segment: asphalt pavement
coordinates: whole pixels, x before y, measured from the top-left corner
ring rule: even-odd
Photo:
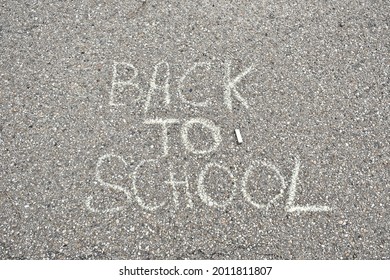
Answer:
[[[390,259],[390,55],[390,2],[386,0],[356,0],[164,1],[21,1],[1,0],[0,5],[0,259]]]

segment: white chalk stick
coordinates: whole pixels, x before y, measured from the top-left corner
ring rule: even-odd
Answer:
[[[241,134],[239,129],[235,129],[235,132],[238,143],[241,144],[243,142]]]

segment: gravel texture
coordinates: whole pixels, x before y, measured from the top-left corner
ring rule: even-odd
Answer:
[[[347,0],[177,1],[21,1],[1,0],[0,8],[0,259],[390,259],[390,96],[389,70],[390,66],[390,2],[386,0]],[[287,211],[294,205],[323,207],[309,209],[318,211]],[[165,139],[162,125],[154,122],[171,119]],[[244,143],[237,144],[234,129],[240,129]],[[291,188],[296,185],[295,199],[291,204]],[[234,84],[234,78],[242,73],[242,78]],[[246,173],[246,189],[242,190]]]

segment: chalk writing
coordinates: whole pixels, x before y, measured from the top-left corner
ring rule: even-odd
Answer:
[[[193,118],[183,123],[181,130],[181,136],[184,147],[190,152],[197,154],[205,154],[213,152],[217,149],[220,144],[222,140],[219,127],[215,125],[212,121],[202,118]],[[210,148],[202,150],[200,149],[195,149],[188,136],[189,130],[196,124],[200,125],[209,130],[214,141],[213,145]],[[177,124],[181,122],[177,119],[148,119],[143,122],[146,124],[157,125],[161,125],[162,131],[162,135],[160,139],[161,145],[163,149],[162,156],[167,156],[169,152],[168,126],[168,125],[173,124]]]
[[[247,102],[240,94],[236,88],[237,83],[241,81],[253,68],[253,66],[251,66],[247,68],[233,79],[231,79],[231,63],[232,62],[228,61],[225,66],[225,71],[224,84],[225,88],[224,93],[224,103],[229,110],[232,111],[233,106],[232,105],[232,96],[233,96],[245,106],[243,107],[249,108],[249,106]]]
[[[179,205],[179,193],[177,188],[178,186],[180,187],[184,185],[185,188],[186,200],[187,201],[186,206],[189,208],[193,208],[193,202],[191,198],[191,195],[189,191],[189,181],[187,175],[187,173],[185,173],[185,180],[183,181],[176,181],[174,175],[174,173],[170,172],[170,177],[169,181],[164,182],[172,187],[173,195],[173,199],[174,207],[177,209]],[[186,172],[187,168],[187,163],[184,167],[184,171]]]
[[[244,174],[242,182],[242,189],[241,189],[244,199],[250,204],[255,207],[259,209],[262,209],[267,208],[274,203],[283,196],[283,194],[286,188],[285,180],[284,179],[277,168],[273,165],[264,161],[257,161],[250,165],[249,167]],[[280,180],[281,186],[280,193],[276,195],[273,199],[270,200],[268,204],[260,204],[253,201],[253,200],[247,191],[247,184],[249,177],[252,173],[252,172],[255,167],[264,167],[268,169],[269,169],[275,173],[277,178]]]
[[[159,209],[173,207],[178,210],[181,201],[185,201],[185,207],[193,209],[197,203],[191,191],[191,183],[187,172],[191,170],[186,163],[181,169],[181,178],[169,168],[169,179],[161,183],[168,188],[168,197],[156,203],[149,203],[140,196],[142,185],[138,182],[144,182],[153,177],[152,173],[143,178],[141,170],[150,172],[148,167],[159,162],[160,158],[166,158],[169,154],[170,147],[169,130],[172,125],[180,125],[180,135],[182,144],[187,152],[197,155],[204,155],[214,153],[218,150],[222,140],[220,127],[209,119],[198,117],[185,120],[177,118],[158,118],[152,119],[146,118],[153,98],[163,95],[164,106],[168,107],[171,102],[170,86],[171,74],[170,65],[165,60],[155,65],[149,83],[149,89],[146,95],[136,80],[139,72],[133,64],[122,62],[114,62],[109,102],[109,106],[122,106],[126,104],[116,101],[116,90],[132,89],[136,94],[135,102],[140,100],[144,101],[143,111],[145,115],[144,124],[153,126],[157,125],[161,134],[158,139],[162,152],[156,159],[141,160],[129,174],[132,180],[131,187],[126,188],[122,186],[104,181],[101,174],[102,166],[114,158],[126,166],[129,166],[121,156],[109,153],[98,158],[94,177],[101,187],[123,194],[127,204],[134,202],[144,211],[155,212]],[[208,162],[200,169],[199,174],[193,174],[197,179],[196,187],[198,198],[204,205],[218,209],[225,209],[232,206],[235,198],[241,193],[243,201],[257,209],[266,211],[277,202],[285,198],[283,209],[286,213],[322,212],[333,210],[329,206],[309,205],[304,206],[295,204],[297,190],[299,181],[300,159],[296,156],[289,185],[278,167],[267,160],[255,160],[245,169],[240,182],[236,179],[237,175],[222,163]],[[249,104],[239,91],[238,86],[254,69],[254,65],[245,68],[233,78],[232,75],[232,63],[228,60],[223,66],[223,104],[231,114],[234,101],[238,101],[244,108],[249,108]],[[265,203],[258,202],[248,190],[248,182],[253,180],[255,170],[266,170],[272,172],[280,185],[280,191]],[[212,103],[209,98],[196,102],[192,101],[184,94],[185,81],[198,70],[211,71],[213,65],[208,62],[196,62],[179,78],[177,91],[182,102],[195,107],[208,107]],[[200,128],[212,137],[212,143],[204,148],[195,145],[191,132]],[[85,200],[86,208],[92,212],[99,213],[109,213],[123,211],[126,206],[120,206],[104,209],[99,209],[92,206],[92,195]],[[210,177],[220,182],[216,176],[221,173],[228,182],[224,187],[220,185],[216,192],[210,192]],[[126,77],[117,69],[128,70],[132,71],[131,77]],[[240,131],[235,129],[238,143],[243,143]],[[259,184],[257,179],[255,186],[258,193],[265,188]],[[217,199],[215,195],[219,197],[228,197],[225,199]],[[225,187],[225,191],[217,191]]]
[[[179,95],[183,103],[189,104],[196,107],[205,107],[209,105],[210,103],[209,99],[205,99],[207,100],[201,102],[197,102],[189,101],[185,96],[183,93],[184,91],[184,82],[187,77],[197,68],[205,67],[208,72],[211,68],[211,63],[203,62],[197,62],[185,72],[185,74],[180,78],[178,88]]]
[[[209,120],[202,118],[194,118],[184,123],[182,127],[181,134],[182,140],[184,145],[187,150],[195,154],[205,154],[210,153],[216,151],[218,147],[222,140],[220,133],[220,129],[214,123]],[[189,129],[195,124],[199,124],[208,129],[211,133],[212,137],[214,141],[213,145],[210,148],[202,150],[200,149],[195,149],[195,148],[189,139],[188,134]]]
[[[144,91],[136,81],[139,73],[135,66],[133,64],[124,62],[114,62],[113,68],[111,88],[109,98],[109,106],[122,106],[126,104],[115,102],[115,98],[117,89],[122,90],[126,87],[133,87],[139,96],[133,101],[137,101],[144,97],[144,105],[143,109],[145,117],[150,109],[150,108],[153,97],[157,96],[158,92],[162,92],[164,96],[164,104],[167,108],[171,101],[170,86],[171,75],[169,62],[163,61],[154,66],[154,70],[150,79],[149,86],[146,96],[143,95]],[[246,68],[240,73],[234,77],[231,76],[231,71],[232,65],[231,61],[227,61],[223,66],[225,70],[222,78],[223,88],[223,103],[227,109],[231,112],[233,108],[233,104],[234,98],[246,108],[250,108],[246,99],[242,97],[237,88],[238,85],[250,72],[254,70],[254,66],[252,65]],[[203,101],[191,101],[185,96],[184,92],[185,81],[195,70],[200,69],[210,72],[212,64],[209,62],[196,62],[188,69],[184,73],[179,79],[177,89],[179,99],[184,103],[196,107],[206,107],[211,106],[210,99],[207,98]],[[132,70],[134,74],[129,79],[123,80],[120,79],[118,69],[120,67]]]
[[[156,160],[143,160],[137,165],[133,173],[132,179],[133,178],[132,188],[135,198],[136,201],[140,207],[146,210],[150,211],[154,211],[160,208],[165,205],[166,202],[165,201],[158,205],[153,206],[147,205],[146,204],[143,200],[138,194],[137,179],[138,176],[137,175],[139,168],[143,166],[147,163],[152,162],[156,162]]]
[[[330,211],[331,209],[330,207],[326,206],[317,206],[313,205],[309,206],[294,206],[294,200],[295,200],[297,184],[300,165],[300,161],[299,157],[295,157],[295,166],[292,175],[290,187],[289,192],[289,194],[286,205],[286,211],[289,212],[313,212]]]
[[[144,109],[145,114],[147,113],[149,108],[152,96],[155,96],[157,90],[161,90],[164,92],[165,96],[165,104],[166,106],[170,104],[169,82],[170,78],[170,71],[169,64],[164,61],[159,63],[155,66],[154,71],[152,77],[150,81],[150,88],[145,102]],[[157,79],[158,72],[161,65],[164,65],[166,70],[165,75],[165,80],[163,84],[164,85],[157,85],[156,81]]]
[[[112,106],[123,106],[126,104],[122,103],[116,103],[115,100],[115,91],[118,87],[122,90],[127,86],[131,86],[135,88],[139,94],[139,96],[135,101],[139,100],[142,96],[143,92],[142,89],[135,81],[138,75],[138,71],[132,64],[128,63],[124,63],[114,62],[113,67],[113,75],[111,88],[109,100],[109,105]],[[134,73],[132,77],[129,80],[123,81],[118,80],[118,65],[123,67],[132,69]]]
[[[200,173],[198,183],[198,193],[200,198],[207,206],[214,207],[222,209],[225,209],[232,201],[236,193],[236,180],[233,175],[227,167],[214,163],[210,163],[205,166],[205,167]],[[206,192],[204,183],[205,179],[205,175],[208,173],[211,168],[217,168],[222,170],[226,173],[227,173],[233,183],[233,187],[232,192],[228,199],[226,201],[218,203],[209,196]]]
[[[98,159],[98,162],[96,168],[96,172],[95,176],[97,181],[103,186],[107,188],[112,189],[115,191],[121,192],[125,195],[127,200],[130,201],[131,199],[131,194],[126,189],[121,186],[105,182],[101,177],[101,166],[103,165],[104,161],[110,160],[112,158],[116,158],[120,160],[126,166],[128,165],[127,164],[125,160],[120,156],[112,154],[106,154],[108,155],[104,155]],[[116,212],[124,209],[125,207],[124,206],[111,208],[110,209],[100,210],[96,208],[92,207],[91,203],[92,199],[92,195],[86,199],[86,205],[87,209],[93,212],[100,212],[105,213]]]
[[[161,145],[163,149],[163,156],[167,156],[169,152],[169,148],[168,129],[168,125],[173,124],[179,123],[179,120],[175,119],[153,119],[151,120],[145,120],[144,123],[147,124],[157,125],[161,125],[162,128]]]
[[[287,187],[286,181],[277,167],[265,160],[258,160],[252,162],[246,170],[242,178],[241,188],[242,198],[250,205],[261,210],[266,210],[278,200],[282,199],[285,195]],[[198,175],[197,186],[197,193],[200,199],[206,206],[220,209],[224,209],[232,204],[233,199],[236,197],[238,188],[236,176],[225,165],[214,163],[207,163]],[[122,157],[112,154],[108,154],[99,158],[96,170],[96,179],[103,187],[122,192],[125,196],[128,203],[131,203],[131,196],[134,196],[136,203],[144,210],[153,212],[166,205],[173,206],[176,210],[179,206],[179,196],[181,192],[178,191],[178,187],[184,187],[185,191],[185,195],[186,207],[193,208],[194,204],[190,190],[190,182],[187,175],[187,166],[184,166],[185,175],[183,181],[176,181],[174,173],[169,172],[169,180],[164,183],[172,187],[172,199],[164,201],[156,205],[147,205],[143,199],[139,196],[139,191],[137,183],[139,178],[139,169],[146,166],[151,163],[157,163],[158,159],[143,160],[137,165],[131,175],[132,179],[132,194],[123,187],[113,184],[105,182],[101,179],[100,170],[101,166],[107,159],[114,158],[119,158],[126,166],[127,164]],[[265,204],[261,204],[254,201],[247,190],[247,183],[255,168],[265,168],[273,172],[280,183],[280,192],[276,195]],[[300,159],[296,157],[290,185],[288,189],[286,204],[284,208],[286,212],[295,212],[298,214],[304,212],[323,212],[333,210],[330,207],[313,205],[307,206],[298,206],[294,205],[300,165]],[[206,188],[206,178],[209,173],[216,177],[217,172],[210,172],[213,170],[219,170],[226,174],[225,178],[229,179],[230,194],[228,198],[222,201],[217,201],[208,194]],[[95,212],[108,213],[123,210],[125,206],[101,210],[96,209],[91,206],[92,197],[88,197],[86,201],[86,206],[90,211]],[[257,185],[256,187],[261,190],[263,186]]]

